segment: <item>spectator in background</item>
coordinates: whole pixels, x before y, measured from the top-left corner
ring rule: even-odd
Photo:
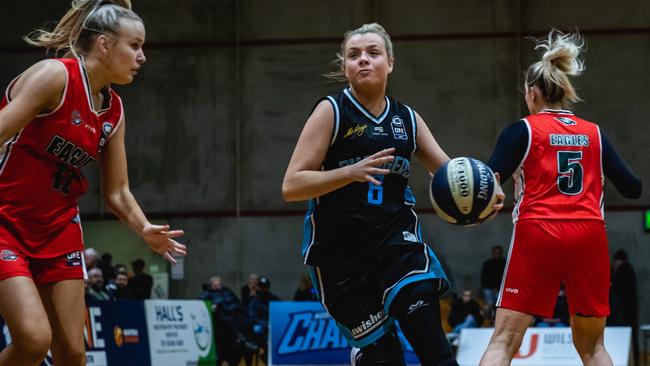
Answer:
[[[300,280],[298,287],[295,292],[294,297],[294,301],[318,301],[317,295],[312,283],[309,275],[303,275]]]
[[[97,251],[93,248],[87,248],[85,249],[84,250],[84,262],[87,270],[97,267],[97,264],[99,255]]]
[[[215,332],[215,342],[218,357],[217,365],[221,365],[224,360],[231,365],[237,365],[242,357],[249,355],[257,351],[259,347],[251,341],[253,337],[252,330],[252,323],[244,309],[234,293],[230,288],[223,286],[222,279],[218,276],[214,276],[210,278],[210,283],[204,286],[203,290],[199,296],[200,300],[210,300],[213,304],[214,323],[215,327],[218,331]]]
[[[241,296],[241,300],[242,306],[246,309],[248,308],[251,298],[255,296],[258,284],[259,276],[254,273],[250,273],[248,278],[248,282],[242,287],[240,292]]]
[[[129,286],[133,294],[135,299],[149,299],[151,295],[151,291],[153,284],[153,278],[149,275],[144,272],[145,264],[144,260],[139,258],[132,262],[132,267],[134,275],[129,282]]]
[[[639,315],[636,274],[634,269],[628,261],[628,256],[625,250],[621,249],[613,254],[613,269],[611,275],[610,302],[611,313],[607,321],[607,325],[616,326],[630,326],[632,329],[632,336],[633,350],[635,362],[639,359],[638,332],[639,320]]]
[[[114,282],[112,286],[112,293],[115,299],[120,300],[124,300],[133,299],[134,297],[132,290],[128,287],[129,281],[128,276],[126,272],[118,272],[115,277]]]
[[[270,301],[280,301],[279,297],[275,295],[270,291],[271,283],[267,277],[263,276],[259,278],[256,294],[251,300],[249,306],[249,316],[255,321],[262,323],[266,326],[268,323]]]
[[[115,270],[112,265],[112,255],[108,253],[104,253],[101,257],[101,259],[97,262],[97,266],[101,269],[104,276],[105,283],[111,283],[115,278]]]
[[[452,334],[454,335],[451,340],[455,339],[460,333],[462,329],[469,328],[477,328],[483,326],[483,315],[482,317],[480,306],[474,298],[471,290],[465,289],[459,299],[456,295],[452,301],[451,309],[448,318],[449,325],[453,327]]]
[[[254,324],[253,329],[257,337],[256,342],[264,351],[263,359],[268,359],[268,354],[267,346],[268,344],[268,325],[270,305],[270,301],[280,301],[279,297],[275,295],[270,291],[271,283],[267,277],[263,276],[259,278],[256,294],[250,301],[248,312],[250,317]]]
[[[113,295],[105,289],[103,275],[101,269],[97,268],[93,268],[88,271],[89,285],[87,294],[88,300],[96,300],[101,301],[114,300]]]
[[[119,263],[114,266],[114,269],[116,274],[122,272],[127,273],[128,275],[128,270],[126,266],[126,265]]]
[[[534,327],[568,327],[570,322],[570,317],[567,298],[563,285],[562,287],[561,285],[558,295],[552,318],[547,318],[535,317],[534,322]]]
[[[492,257],[483,263],[481,271],[481,283],[485,305],[486,314],[489,314],[490,319],[494,320],[495,310],[495,304],[498,296],[498,292],[500,287],[504,270],[506,264],[506,260],[503,256],[503,248],[498,245],[492,246]]]

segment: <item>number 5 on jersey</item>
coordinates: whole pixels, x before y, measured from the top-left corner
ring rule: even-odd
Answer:
[[[582,160],[582,151],[557,151],[558,172],[557,187],[561,193],[568,195],[576,195],[582,192],[583,184],[583,168],[579,161]]]

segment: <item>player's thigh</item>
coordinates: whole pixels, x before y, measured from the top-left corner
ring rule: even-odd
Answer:
[[[598,343],[603,341],[605,325],[606,325],[606,317],[587,317],[576,315],[571,315],[571,325],[574,343],[577,345],[582,344],[593,346]]]
[[[48,346],[51,341],[52,336],[47,314],[32,278],[24,276],[15,276],[0,281],[0,312],[5,320],[11,334],[13,343],[18,347],[27,347],[40,348]]]
[[[609,316],[609,310],[610,264],[607,239],[604,222],[595,220],[577,220],[566,223],[565,235],[571,241],[567,243],[567,252],[565,256],[570,264],[567,268],[567,274],[565,280],[565,288],[569,302],[569,313],[597,318]]]
[[[546,317],[552,317],[554,307],[564,271],[564,267],[560,251],[562,247],[561,232],[555,227],[553,222],[542,220],[525,220],[516,223],[512,236],[504,278],[496,306],[524,313],[542,315]]]
[[[38,288],[44,306],[49,317],[53,336],[53,349],[62,348],[79,352],[83,351],[84,343],[83,339],[85,303],[83,281],[82,279],[71,279],[39,285]]]

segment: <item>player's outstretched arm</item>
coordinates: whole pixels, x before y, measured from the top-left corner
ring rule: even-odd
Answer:
[[[416,118],[417,128],[417,136],[416,138],[417,150],[415,154],[432,176],[444,163],[451,160],[437,142],[425,122],[417,112],[414,112]],[[500,185],[500,178],[497,172],[496,176],[495,187],[497,197],[497,201],[493,207],[495,211],[492,217],[500,210],[502,209],[505,196]]]
[[[436,172],[440,166],[450,160],[449,156],[444,151],[439,145],[432,134],[425,122],[417,112],[414,112],[416,118],[417,130],[416,140],[417,148],[415,155],[428,171],[432,174]]]
[[[299,139],[290,161],[283,181],[282,190],[283,196],[286,201],[298,201],[310,199],[326,194],[353,182],[358,182],[368,181],[379,186],[380,182],[372,176],[389,174],[389,170],[379,167],[395,159],[392,155],[394,149],[386,149],[369,156],[355,164],[322,172],[321,168],[330,144],[334,127],[334,113],[333,108],[329,101],[323,100],[317,106],[307,121]]]
[[[107,143],[101,157],[102,171],[102,177],[104,189],[104,198],[109,209],[124,223],[131,229],[143,238],[152,250],[163,256],[166,260],[175,263],[174,256],[186,256],[186,247],[173,239],[184,234],[183,230],[170,230],[169,225],[154,225],[149,222],[129,189],[126,156],[124,142],[125,131],[124,120],[122,120],[114,134]]]

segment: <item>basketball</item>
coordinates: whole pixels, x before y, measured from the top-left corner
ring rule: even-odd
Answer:
[[[489,167],[479,160],[467,157],[458,157],[449,161],[439,168],[431,180],[430,191],[430,197],[434,209],[440,218],[452,224],[467,226],[480,223],[487,219],[493,211],[493,206],[497,200],[495,189],[495,175]]]

